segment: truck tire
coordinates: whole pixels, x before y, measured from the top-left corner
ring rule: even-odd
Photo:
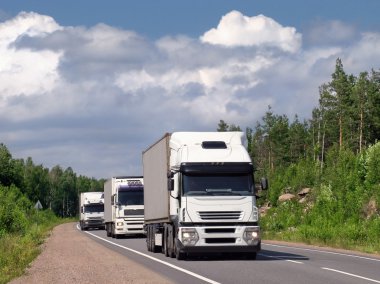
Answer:
[[[106,233],[107,237],[111,237],[111,233],[109,224],[106,224]]]
[[[186,253],[182,252],[181,251],[179,247],[180,246],[176,244],[180,241],[176,238],[178,237],[175,237],[174,242],[174,250],[175,256],[177,260],[184,260],[186,257]]]
[[[150,244],[150,240],[151,236],[150,233],[151,229],[150,231],[150,226],[147,226],[146,231],[147,231],[146,238],[147,249],[150,253],[151,249]]]
[[[114,224],[111,224],[111,237],[114,238],[115,238],[114,228]]]
[[[184,260],[186,257],[186,253],[182,252],[181,252],[179,247],[175,246],[175,256],[177,260]]]
[[[167,258],[168,257],[169,257],[168,243],[169,241],[168,228],[165,224],[164,226],[163,239],[163,252]]]
[[[173,258],[175,257],[174,242],[174,232],[173,226],[169,225],[168,228],[168,253],[169,257]]]

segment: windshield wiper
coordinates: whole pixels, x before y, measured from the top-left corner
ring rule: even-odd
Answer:
[[[186,193],[187,196],[196,195],[206,195],[207,193],[203,191],[190,191]]]

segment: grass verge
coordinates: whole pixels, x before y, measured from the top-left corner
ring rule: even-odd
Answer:
[[[52,229],[57,225],[68,222],[71,222],[75,219],[62,219],[57,217],[51,212],[46,211],[38,213],[38,216],[33,218],[34,220],[24,234],[3,234],[0,238],[0,284],[4,284],[17,277],[21,276],[30,263],[38,256],[41,251],[41,246],[46,238],[48,237]]]

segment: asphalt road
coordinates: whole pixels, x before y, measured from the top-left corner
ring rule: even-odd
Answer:
[[[102,244],[107,247],[120,253],[148,268],[167,277],[174,282],[183,284],[188,283],[261,283],[265,284],[274,283],[286,284],[287,283],[330,284],[343,283],[347,284],[370,283],[380,283],[380,258],[371,257],[347,253],[341,253],[324,249],[318,249],[270,244],[262,243],[262,249],[255,260],[247,260],[243,257],[231,256],[196,257],[183,261],[165,257],[162,253],[147,252],[145,238],[132,238],[114,239],[106,236],[106,232],[102,230],[83,231],[90,238]]]

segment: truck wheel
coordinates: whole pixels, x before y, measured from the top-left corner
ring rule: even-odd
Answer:
[[[152,229],[151,231],[151,226],[148,226],[147,229],[147,235],[146,239],[147,245],[147,249],[150,253],[152,251],[151,242],[151,233]]]
[[[111,224],[111,237],[114,238],[115,238],[114,228],[114,224]]]
[[[168,232],[168,228],[165,224],[164,228],[163,241],[163,252],[167,258],[168,257],[169,257],[168,243],[169,239]]]
[[[186,253],[180,251],[180,249],[178,245],[176,244],[174,244],[174,250],[175,256],[177,260],[184,260],[186,256]],[[176,243],[176,240],[173,241]]]
[[[170,226],[168,228],[168,251],[169,257],[173,258],[175,257],[174,246],[174,239],[173,228],[174,227]]]
[[[175,253],[176,259],[179,260],[184,260],[186,257],[186,253],[180,251],[180,250],[176,245]]]
[[[109,224],[107,224],[106,227],[106,231],[107,237],[111,237],[111,233]]]

